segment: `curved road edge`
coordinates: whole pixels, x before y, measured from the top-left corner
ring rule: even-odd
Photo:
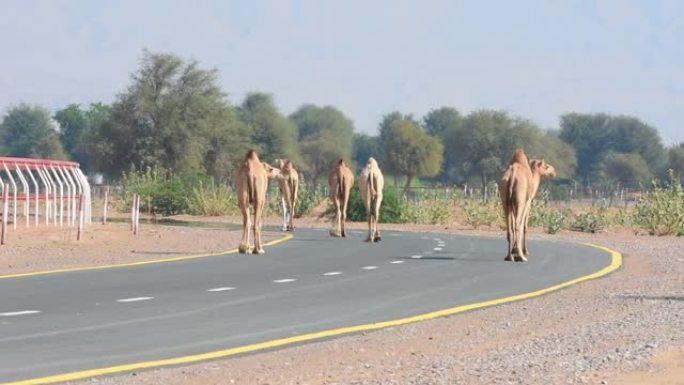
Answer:
[[[611,263],[598,271],[539,290],[440,310],[398,319],[339,328],[268,341],[222,350],[161,360],[148,361],[61,374],[6,383],[5,385],[28,385],[49,384],[76,380],[143,369],[193,363],[248,353],[327,338],[403,325],[453,315],[464,312],[508,303],[540,296],[586,281],[602,277],[616,270],[622,266],[622,253],[596,244],[582,243],[581,244],[608,252],[611,256]],[[83,270],[97,269],[165,262],[170,261],[220,255],[220,253],[194,256],[178,257],[169,259],[128,264],[78,269]],[[272,245],[292,239],[293,235],[289,235],[269,243]],[[20,276],[55,273],[60,271],[29,273],[15,276]],[[231,250],[225,253],[233,253],[237,250]],[[0,279],[9,277],[0,276]]]
[[[155,264],[179,261],[203,258],[212,257],[216,257],[238,253],[238,248],[234,248],[227,250],[214,253],[182,255],[162,259],[134,262],[106,265],[81,267],[60,269],[39,271],[5,275],[0,275],[0,279],[16,278],[52,274],[69,272],[73,272],[108,269],[136,266]],[[264,246],[272,246],[295,238],[291,233],[280,238],[264,243]]]

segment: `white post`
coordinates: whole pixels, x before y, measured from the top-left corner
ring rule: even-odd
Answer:
[[[52,215],[52,203],[50,200],[51,195],[53,190],[51,182],[45,170],[38,168],[37,169],[39,176],[46,187],[45,192],[45,219],[46,225],[49,225],[49,221]]]
[[[25,198],[24,208],[24,212],[26,221],[26,227],[29,227],[29,223],[30,221],[29,217],[30,195],[30,188],[25,177],[24,176],[18,164],[15,164],[17,174],[22,184],[23,189]]]
[[[17,223],[17,186],[15,181],[10,171],[5,163],[3,163],[3,166],[7,173],[9,178],[12,185],[13,193],[13,228],[16,229]]]
[[[4,245],[6,242],[6,234],[8,215],[8,189],[3,188],[2,195],[3,214],[2,215],[2,228],[0,238],[0,244]]]
[[[65,178],[72,187],[72,193],[71,197],[72,205],[72,209],[71,213],[72,219],[71,221],[72,225],[77,225],[76,220],[77,220],[76,216],[78,207],[77,208],[79,196],[77,194],[81,194],[81,188],[80,184],[75,183],[69,170],[65,168],[61,167],[60,170],[64,174]]]
[[[25,167],[26,171],[33,183],[35,191],[35,212],[34,214],[36,227],[39,223],[39,186],[33,174],[29,168],[26,164]]]
[[[134,235],[138,235],[139,225],[139,221],[140,201],[140,195],[136,193],[135,198],[135,220],[134,231]]]
[[[136,195],[138,195],[134,193],[132,194],[131,211],[131,231],[134,231],[135,215],[135,207]]]
[[[66,176],[61,167],[56,167],[55,169],[61,181],[63,181],[66,186],[67,193],[66,194],[66,204],[67,208],[66,211],[67,225],[72,227],[73,223],[73,219],[75,219],[75,215],[73,215],[75,207],[72,197],[73,198],[75,194],[73,187]]]
[[[109,185],[105,186],[104,196],[103,209],[103,219],[102,223],[105,224],[107,223],[107,217],[108,203]]]
[[[58,211],[57,202],[58,198],[57,191],[57,185],[49,171],[46,166],[43,166],[44,173],[51,186],[51,192],[52,200],[50,204],[52,210],[51,216],[53,220],[53,224],[57,226],[57,217]]]
[[[56,181],[59,186],[60,200],[59,214],[60,226],[63,226],[64,203],[64,191],[63,184],[59,177],[59,176],[55,170],[54,166],[50,166],[50,170],[51,170]]]
[[[78,223],[77,240],[80,241],[81,239],[82,234],[83,230],[84,214],[84,195],[81,194],[79,198],[78,211]]]
[[[72,170],[80,183],[85,194],[85,222],[90,224],[92,221],[92,195],[90,186],[86,177],[81,170],[77,168]]]

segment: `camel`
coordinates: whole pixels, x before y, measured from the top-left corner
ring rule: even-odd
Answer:
[[[368,219],[368,225],[369,229],[367,242],[377,242],[381,240],[380,232],[377,227],[383,195],[384,179],[383,175],[375,159],[371,157],[367,160],[367,164],[363,169],[360,176],[360,186],[361,196],[365,206]]]
[[[346,237],[345,225],[347,208],[350,192],[354,182],[354,175],[341,157],[335,167],[331,172],[328,179],[331,194],[331,198],[335,204],[336,212],[336,218],[335,229],[330,231],[330,235],[336,237]]]
[[[261,240],[261,234],[262,216],[268,185],[268,177],[273,178],[279,176],[280,170],[265,163],[260,161],[257,153],[253,150],[249,150],[245,156],[243,161],[236,175],[237,192],[238,204],[243,217],[243,235],[238,249],[240,253],[247,254],[251,253],[256,254],[263,254],[264,251]],[[250,240],[250,227],[254,234],[254,247],[252,248]],[[253,218],[251,218],[250,207],[252,208],[253,214]]]
[[[282,231],[294,231],[293,221],[299,184],[299,178],[298,173],[293,164],[290,160],[278,159],[276,161],[276,167],[280,169],[281,173],[281,177],[278,180],[278,185],[281,199],[283,214],[283,220]]]
[[[505,260],[509,261],[513,260],[521,262],[527,261],[528,251],[526,243],[526,235],[532,202],[537,192],[539,184],[542,178],[555,177],[556,173],[554,168],[544,160],[532,160],[530,163],[523,149],[518,149],[511,159],[508,166],[502,174],[499,185],[499,191],[503,206],[507,232],[508,250]]]

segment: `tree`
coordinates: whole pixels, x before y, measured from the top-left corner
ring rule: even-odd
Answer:
[[[386,145],[386,163],[388,171],[407,176],[405,188],[407,191],[414,177],[433,176],[439,172],[443,161],[443,145],[439,139],[428,134],[414,121],[409,119],[400,119],[392,122]]]
[[[56,112],[54,117],[61,127],[60,139],[66,152],[70,158],[78,162],[82,170],[86,173],[92,172],[92,159],[93,129],[103,124],[109,117],[111,109],[109,106],[99,103],[92,103],[88,110],[83,111],[78,104],[72,104]]]
[[[453,164],[448,173],[453,177],[466,182],[473,177],[479,179],[486,199],[488,185],[490,181],[498,177],[503,167],[507,165],[510,158],[517,148],[524,148],[530,158],[542,158],[547,160],[557,168],[559,174],[571,175],[574,170],[575,160],[574,153],[570,147],[562,142],[554,133],[544,132],[529,120],[510,117],[505,111],[485,110],[479,110],[471,113],[464,119],[461,128],[448,131],[445,137],[445,143],[451,153]]]
[[[442,108],[434,109],[427,113],[423,119],[423,123],[426,129],[427,133],[433,136],[444,138],[447,133],[451,131],[457,130],[463,125],[463,119],[458,111],[451,107],[440,107]]]
[[[99,168],[110,175],[118,174],[132,166],[142,168],[158,166],[178,172],[197,171],[210,171],[214,173],[228,173],[229,170],[207,170],[207,145],[218,137],[229,137],[238,133],[235,115],[218,85],[218,73],[215,69],[203,70],[195,60],[186,61],[174,55],[153,53],[144,50],[140,68],[131,77],[131,83],[125,91],[119,94],[112,108],[110,118],[98,127],[94,137],[93,155]],[[234,145],[230,142],[224,143],[229,146],[221,151],[221,155],[230,159],[234,165],[244,153],[243,143],[239,140]],[[213,158],[221,157],[212,153]]]
[[[238,110],[240,119],[247,125],[250,133],[251,141],[257,149],[262,160],[271,161],[280,158],[287,158],[298,164],[301,160],[297,138],[298,138],[297,127],[293,122],[279,112],[270,94],[260,93],[249,93]]]
[[[639,154],[647,164],[651,173],[659,173],[667,162],[667,156],[658,133],[656,129],[633,117],[625,116],[612,116],[605,114],[587,114],[571,113],[561,116],[561,128],[559,137],[572,146],[576,151],[578,162],[577,175],[587,183],[601,175],[604,158],[611,152]]]
[[[400,121],[409,121],[418,124],[411,114],[405,115],[397,111],[394,111],[384,116],[379,126],[379,134],[381,142],[384,144],[388,143],[388,141],[391,135],[395,122]]]
[[[42,107],[22,104],[9,109],[0,126],[0,140],[2,144],[2,152],[4,156],[27,157],[55,159],[66,159],[63,147],[59,139],[59,126],[57,122],[51,119],[50,111]]]
[[[369,157],[373,157],[379,161],[384,159],[384,149],[379,136],[371,136],[364,134],[355,134],[354,136],[353,153],[352,158],[357,165],[360,166],[365,165]]]
[[[684,174],[684,142],[674,146],[668,150],[669,164],[668,163],[669,168],[673,170],[675,176],[681,179]]]
[[[310,104],[306,104],[290,115],[290,119],[296,124],[299,134],[299,139],[302,144],[301,149],[302,156],[311,177],[312,185],[316,185],[317,180],[329,170],[333,162],[340,158],[350,159],[352,155],[354,135],[354,127],[352,121],[336,108],[330,106],[320,107]]]
[[[604,177],[610,180],[614,180],[624,185],[636,185],[650,177],[649,167],[645,160],[639,154],[633,153],[616,153],[612,152],[606,155],[601,164],[601,170]]]

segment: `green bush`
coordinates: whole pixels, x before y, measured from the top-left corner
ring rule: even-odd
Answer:
[[[575,215],[574,221],[571,225],[572,230],[584,232],[595,233],[605,228],[608,223],[608,202],[604,198],[597,206],[594,204],[588,212]]]
[[[405,210],[405,201],[397,196],[396,192],[391,188],[383,188],[383,200],[381,206],[379,222],[384,223],[402,223],[402,214]],[[367,221],[366,210],[356,180],[351,190],[348,204],[347,217],[349,221]],[[334,206],[331,202],[327,210],[321,216],[333,217],[335,215]]]
[[[209,183],[204,183],[200,181],[198,186],[192,189],[192,192],[188,200],[188,213],[194,215],[199,215],[214,216],[235,214],[239,212],[236,195],[227,185],[221,184],[216,184],[213,180]]]
[[[503,216],[500,199],[492,199],[489,203],[485,203],[477,199],[466,199],[461,202],[461,207],[465,217],[465,223],[475,228],[482,226],[491,226],[496,223],[503,224]]]
[[[665,187],[661,186],[657,181],[653,181],[653,191],[638,200],[634,213],[634,224],[647,231],[652,235],[675,235],[679,236],[684,235],[684,192],[680,183],[674,176],[671,169],[669,172],[669,184]]]
[[[533,200],[531,212],[530,214],[529,225],[533,227],[541,226],[549,234],[556,234],[564,227],[569,215],[566,211],[550,207],[549,202],[550,197],[553,196],[553,191],[547,190],[546,189],[539,192],[537,198]]]
[[[122,179],[121,200],[124,206],[123,210],[130,210],[133,192],[139,194],[141,198],[140,211],[152,214],[171,215],[189,212],[189,198],[192,194],[192,188],[202,182],[206,182],[210,178],[204,175],[188,173],[181,175],[175,175],[168,171],[155,166],[144,171],[132,169],[124,174]]]

